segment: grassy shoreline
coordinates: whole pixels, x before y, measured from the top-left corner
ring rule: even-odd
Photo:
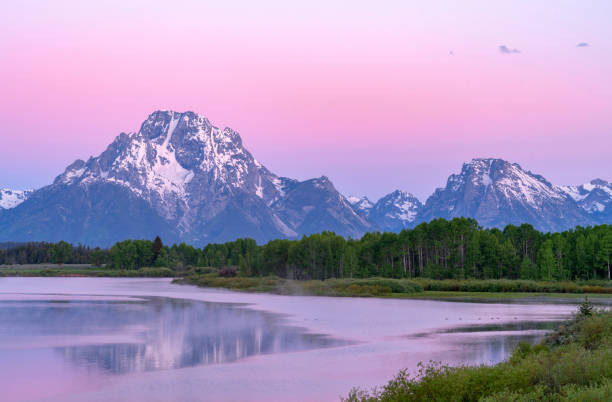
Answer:
[[[53,264],[32,264],[28,265],[22,265],[0,266],[0,278],[5,277],[176,277],[177,275],[175,271],[168,268],[143,268],[130,270],[101,267],[97,267],[86,264],[63,265]]]
[[[586,301],[573,318],[548,335],[539,345],[533,346],[526,343],[520,343],[507,360],[492,366],[448,366],[435,362],[420,365],[415,375],[402,370],[384,386],[368,390],[354,388],[343,401],[349,402],[400,401],[480,401],[486,402],[519,401],[612,401],[612,311],[596,310]]]
[[[592,299],[612,299],[612,294],[602,292],[598,293],[538,292],[534,290],[517,292],[491,291],[486,292],[478,291],[427,290],[427,285],[423,286],[423,281],[417,280],[378,278],[360,279],[338,279],[302,281],[283,279],[276,277],[221,277],[213,272],[203,274],[194,274],[175,279],[174,283],[247,292],[259,292],[276,294],[291,295],[335,296],[344,297],[368,297],[414,299],[455,300],[476,300],[480,299],[493,300],[553,298],[573,299],[580,300],[587,296]],[[504,286],[495,286],[500,291]],[[571,287],[577,291],[582,288],[576,287]],[[567,289],[567,283],[560,288]],[[492,281],[482,281],[488,284]]]

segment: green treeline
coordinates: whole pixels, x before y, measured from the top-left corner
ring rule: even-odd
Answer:
[[[529,224],[505,226],[504,230],[481,228],[474,219],[457,218],[452,220],[437,219],[397,233],[367,233],[360,239],[346,239],[331,232],[310,235],[298,240],[273,240],[264,245],[257,245],[253,239],[240,239],[222,244],[210,244],[201,249],[185,244],[166,246],[159,240],[128,240],[120,242],[105,250],[70,246],[71,251],[56,252],[59,244],[32,243],[0,251],[0,264],[53,262],[82,263],[81,259],[88,257],[94,265],[108,264],[114,268],[133,269],[147,266],[168,267],[179,270],[189,267],[212,267],[237,266],[240,276],[264,276],[275,275],[282,278],[305,280],[312,279],[382,277],[399,278],[468,279],[592,280],[597,279],[610,279],[610,263],[612,259],[612,225],[581,227],[558,233],[540,233]]]
[[[98,248],[92,248],[81,245],[74,246],[64,241],[57,242],[59,243],[38,242],[34,242],[23,244],[6,244],[11,247],[0,248],[0,265],[27,264],[42,264],[46,263],[65,264],[89,264],[93,261],[99,261],[100,265],[106,257],[107,252]]]
[[[275,275],[283,278],[298,279],[357,278],[373,277],[451,279],[477,279],[586,280],[610,278],[610,261],[612,257],[612,226],[580,227],[560,233],[540,233],[530,225],[508,226],[502,231],[498,229],[482,229],[474,219],[457,218],[450,221],[438,219],[398,233],[368,233],[358,240],[344,238],[329,232],[306,236],[299,240],[275,240],[258,247],[252,239],[242,239],[222,244],[210,244],[202,249],[198,265],[218,267],[229,265],[238,266],[242,276],[260,276]]]

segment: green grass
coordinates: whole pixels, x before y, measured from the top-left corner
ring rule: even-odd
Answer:
[[[566,299],[582,299],[587,295],[592,298],[611,298],[610,294],[602,292],[598,293],[582,293],[519,291],[501,291],[508,288],[508,282],[516,289],[522,289],[515,285],[530,281],[503,281],[501,286],[491,281],[482,281],[481,289],[497,289],[497,291],[454,291],[448,284],[467,282],[472,286],[474,281],[436,281],[380,278],[358,279],[329,279],[324,281],[316,280],[305,281],[289,280],[273,276],[265,277],[219,277],[217,268],[195,268],[183,278],[175,280],[175,283],[191,284],[203,287],[223,288],[240,291],[253,292],[265,292],[279,294],[300,295],[342,296],[420,299],[471,301],[486,300],[555,298]],[[548,282],[533,282],[540,289],[559,289],[548,286]],[[443,290],[422,290],[434,288],[435,282],[441,282]],[[579,286],[595,286],[591,284]],[[565,282],[562,286],[567,289]]]
[[[526,343],[521,343],[506,361],[494,366],[466,366],[452,367],[433,362],[420,366],[416,374],[412,375],[404,370],[382,387],[372,390],[353,389],[344,400],[352,402],[389,401],[593,401],[612,401],[612,312],[599,311],[590,316],[578,315],[551,334],[540,344],[533,347]]]
[[[611,299],[612,295],[608,294],[599,294],[583,293],[579,294],[565,293],[535,293],[513,292],[472,292],[450,291],[423,291],[425,292],[414,294],[403,294],[385,295],[381,297],[413,299],[450,300],[454,300],[458,301],[467,300],[494,300],[525,299],[534,300],[541,299],[571,299],[582,300],[586,296],[592,299]]]
[[[31,264],[27,265],[18,265],[0,266],[0,277],[5,277],[9,276],[14,277],[175,277],[176,273],[172,270],[168,268],[151,268],[147,267],[138,269],[128,270],[124,270],[102,267],[95,267],[85,264],[64,265],[60,266],[56,264]]]
[[[509,280],[505,279],[493,280],[442,280],[419,279],[415,280],[427,291],[476,292],[508,292],[531,293],[559,293],[578,294],[587,293],[612,294],[612,281],[543,281],[521,280]]]
[[[199,275],[189,275],[182,279],[175,279],[175,283],[191,284],[204,287],[212,287],[254,292],[265,292],[279,294],[330,296],[345,296],[362,297],[383,296],[400,294],[404,295],[423,292],[421,286],[413,281],[402,279],[372,278],[366,279],[331,279],[324,281],[317,280],[305,281],[288,280],[276,277],[220,277],[213,273]]]

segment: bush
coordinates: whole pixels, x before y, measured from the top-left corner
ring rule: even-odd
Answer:
[[[387,293],[407,293],[422,292],[423,290],[422,286],[415,282],[408,280],[404,280],[383,278],[373,277],[375,278],[363,279],[357,280],[357,283],[361,285],[377,286],[389,288],[391,290]]]
[[[214,274],[218,275],[219,269],[214,267],[195,267],[190,270],[189,274],[196,274],[200,275],[207,274]]]
[[[140,269],[136,271],[140,276],[149,277],[174,277],[176,273],[172,270],[168,268],[162,268],[146,267]]]
[[[227,277],[225,278],[233,277],[237,276],[238,269],[234,266],[224,266],[226,267],[222,267],[217,274],[221,277]]]

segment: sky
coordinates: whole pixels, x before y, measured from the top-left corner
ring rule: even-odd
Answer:
[[[359,1],[311,0],[297,3],[278,0],[240,1],[63,1],[3,0],[0,9],[0,188],[37,188],[51,183],[72,161],[99,155],[118,133],[136,131],[151,112],[158,109],[191,110],[207,117],[214,125],[236,129],[253,155],[277,175],[303,179],[327,175],[343,194],[366,195],[374,200],[396,189],[406,190],[424,200],[466,161],[476,157],[499,157],[515,162],[557,184],[580,184],[597,177],[612,181],[612,1]]]

